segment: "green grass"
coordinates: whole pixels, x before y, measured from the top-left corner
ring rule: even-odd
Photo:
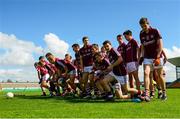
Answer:
[[[180,117],[180,89],[168,89],[168,100],[166,101],[162,101],[158,99],[154,99],[150,102],[146,102],[136,103],[128,101],[124,101],[120,100],[113,102],[105,102],[101,100],[89,100],[91,101],[80,99],[72,99],[66,98],[66,99],[59,97],[41,97],[39,91],[32,91],[30,92],[26,91],[25,93],[19,92],[13,92],[16,94],[25,94],[25,96],[23,96],[19,95],[12,99],[8,99],[4,96],[6,92],[0,92],[0,118],[9,118],[13,117],[20,118],[18,117],[25,118],[51,118],[68,118],[72,117],[91,118],[129,118],[133,117],[140,118],[138,117],[145,118],[176,118]]]

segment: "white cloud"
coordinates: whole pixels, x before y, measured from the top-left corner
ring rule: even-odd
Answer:
[[[44,38],[44,40],[46,44],[46,49],[44,49],[40,46],[37,46],[32,42],[18,39],[15,35],[11,35],[3,33],[0,32],[0,69],[0,81],[5,81],[8,79],[10,79],[14,81],[38,81],[37,74],[37,73],[33,65],[33,64],[35,61],[35,55],[38,56],[43,55],[41,54],[46,53],[43,51],[49,51],[59,57],[64,57],[64,54],[67,53],[69,46],[65,41],[61,40],[60,39],[59,37],[54,34],[50,33],[45,35]]]
[[[32,82],[38,82],[37,74],[35,70],[36,69],[28,68],[23,67],[25,68],[11,69],[0,69],[0,81],[5,81],[5,82],[9,79],[10,79],[14,82],[18,81],[19,82],[29,81]]]
[[[10,35],[3,33],[0,32],[0,51],[1,49],[5,52],[0,52],[0,67],[1,65],[0,74],[0,81],[4,80],[11,79],[14,81],[38,81],[36,71],[32,64],[34,63],[34,54],[41,55],[43,50],[42,46],[37,46],[32,42],[22,40],[18,39],[15,35]],[[56,35],[52,33],[51,33],[44,35],[44,40],[46,44],[46,49],[43,51],[49,51],[56,55],[57,56],[63,58],[65,53],[67,53],[69,46],[66,42],[62,40]],[[165,68],[166,72],[166,77],[167,81],[171,81],[175,80],[176,76],[175,71],[175,66],[167,62],[164,68]],[[172,49],[164,48],[164,52],[165,51],[168,58],[170,58],[180,56],[180,48],[173,46]],[[140,78],[142,82],[143,79],[143,72],[142,67],[140,67],[139,72]],[[15,66],[19,66],[16,69]],[[1,68],[6,67],[6,69]],[[7,69],[8,66],[9,69]]]
[[[59,57],[64,58],[64,56],[68,51],[69,46],[68,43],[67,43],[59,38],[59,37],[52,33],[48,33],[50,34],[46,34],[44,38],[44,42],[45,41],[47,46],[47,50],[48,50],[54,54],[55,55]]]
[[[14,35],[10,35],[3,33],[0,32],[0,49],[4,49],[5,52],[0,54],[0,65],[7,66],[17,65],[22,66],[28,66],[32,65],[34,61],[33,54],[33,53],[40,54],[42,53],[42,47],[36,46],[35,45],[33,42],[25,41],[19,39]]]
[[[172,49],[163,48],[165,49],[163,49],[165,52],[167,56],[167,58],[180,57],[180,48],[179,48],[175,46],[173,46]]]

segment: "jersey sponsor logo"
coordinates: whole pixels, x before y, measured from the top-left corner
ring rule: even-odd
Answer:
[[[126,48],[126,52],[127,51],[131,49],[131,46],[130,46]]]
[[[155,40],[154,39],[150,41],[144,41],[143,44],[145,46],[155,43]]]

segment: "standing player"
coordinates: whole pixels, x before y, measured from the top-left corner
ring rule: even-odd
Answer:
[[[80,51],[80,60],[82,71],[82,80],[81,78],[82,86],[83,96],[85,96],[90,97],[90,93],[88,89],[89,88],[88,83],[88,77],[91,71],[93,62],[92,53],[92,47],[89,43],[89,41],[88,37],[83,37],[82,40],[84,45],[83,46],[80,50],[79,53]]]
[[[136,83],[136,89],[140,90],[140,83],[138,73],[138,54],[139,48],[137,43],[132,36],[132,32],[129,30],[128,30],[123,33],[123,34],[125,38],[128,42],[126,46],[125,60],[126,64],[126,68],[129,76],[129,81],[131,89],[132,88],[134,87],[134,83],[133,78],[135,79]]]
[[[126,45],[124,41],[123,42],[123,37],[120,33],[118,36],[117,34],[117,40],[119,44],[118,48],[117,49],[119,53],[120,53],[122,57],[124,62],[125,62],[126,57],[125,59],[126,54],[125,56],[126,50]]]
[[[144,77],[145,93],[145,97],[146,101],[150,101],[149,92],[150,76],[152,77],[153,71],[153,62],[158,62],[158,61],[160,57],[160,53],[161,55],[163,45],[162,44],[162,38],[158,30],[150,26],[147,18],[141,18],[139,22],[140,25],[142,29],[140,33],[140,38],[142,46],[142,51],[144,54],[144,62],[143,60],[144,68]],[[165,83],[163,76],[163,69],[161,68],[158,72],[158,74],[163,82]],[[166,90],[164,90],[163,93],[161,100],[166,100],[167,98],[166,94]]]
[[[154,70],[153,75],[155,80],[157,84],[158,92],[158,98],[161,98],[162,100],[163,96],[162,98],[163,94],[162,96],[163,93],[166,89],[165,80],[162,80],[164,78],[165,79],[165,72],[163,68],[163,67],[167,60],[166,54],[165,53],[163,49],[160,56],[160,61],[159,59],[160,63],[158,64],[157,62],[157,65],[154,61]],[[152,96],[156,95],[154,94],[154,90],[151,90],[150,96],[154,97]],[[162,76],[163,75],[163,78],[161,78],[161,75],[158,75],[162,73],[159,73],[161,70],[162,68],[163,72]],[[151,84],[152,85],[152,89],[154,89],[153,85]]]
[[[82,91],[82,89],[80,89],[84,86],[81,85],[82,84],[81,81],[82,76],[82,72],[80,60],[80,51],[79,53],[80,48],[79,44],[73,44],[72,46],[73,50],[75,53],[75,58],[74,65],[76,66],[77,70],[77,74],[78,84],[80,84],[80,85],[78,85],[77,85],[80,90]]]

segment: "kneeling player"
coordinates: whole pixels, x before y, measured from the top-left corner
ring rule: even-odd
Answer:
[[[133,92],[135,94],[140,95],[141,93],[141,91],[133,88],[129,88],[127,82],[127,74],[124,63],[123,64],[123,60],[121,56],[117,50],[113,48],[112,47],[110,41],[105,41],[103,44],[103,45],[108,53],[108,57],[111,64],[112,65],[108,66],[107,70],[110,71],[112,71],[107,75],[106,75],[104,79],[104,83],[106,88],[106,91],[109,93],[108,98],[112,98],[113,97],[110,86],[109,87],[109,83],[114,82],[116,80],[119,82],[115,84],[116,90],[115,90],[117,97],[125,99],[128,98],[130,98],[131,97],[127,95],[123,95],[121,89],[121,84],[125,90],[125,91],[129,92]]]

